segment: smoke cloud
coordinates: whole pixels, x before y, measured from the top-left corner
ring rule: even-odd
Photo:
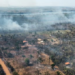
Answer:
[[[23,15],[17,14],[13,15],[15,14],[10,14],[10,17],[8,13],[6,15],[2,14],[1,13],[0,20],[0,30],[28,30],[26,31],[31,30],[42,30],[48,28],[50,28],[52,24],[58,23],[62,23],[67,22],[75,23],[75,11],[71,12],[73,11],[68,11],[64,12],[61,8],[57,9],[54,9],[50,8],[52,9],[41,8],[41,10],[36,8],[36,11],[35,9],[31,10],[32,8],[25,14],[21,14]]]

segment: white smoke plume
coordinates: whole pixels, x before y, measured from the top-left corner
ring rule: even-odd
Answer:
[[[21,17],[18,13],[18,15],[15,15],[14,21],[13,19],[14,15],[12,14],[9,16],[13,17],[11,19],[8,15],[10,14],[8,14],[2,17],[3,13],[0,17],[0,30],[28,30],[26,31],[31,30],[39,30],[44,29],[49,26],[49,27],[53,24],[57,23],[61,23],[68,22],[75,23],[75,11],[71,12],[73,11],[67,11],[65,12],[61,9],[63,8],[52,8],[54,9],[50,8],[52,9],[43,8],[39,9],[37,7],[35,11],[35,9],[31,10],[33,8],[27,9],[29,13],[24,14],[23,13]],[[51,11],[53,12],[50,12]]]

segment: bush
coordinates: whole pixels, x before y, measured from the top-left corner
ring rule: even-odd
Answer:
[[[61,75],[61,74],[58,70],[57,73],[56,71],[57,75]]]
[[[27,57],[24,55],[22,55],[22,57]]]
[[[33,58],[32,54],[31,56],[30,54],[30,58]]]
[[[7,65],[13,73],[14,69],[10,64],[11,63],[7,62]]]
[[[14,70],[13,75],[20,75],[15,71]]]
[[[49,75],[51,74],[47,71],[46,73],[45,71],[45,75]]]
[[[7,57],[12,58],[14,57],[13,54],[9,53],[8,52]]]
[[[38,59],[39,62],[43,62],[43,60],[40,56]]]
[[[30,61],[29,60],[27,57],[25,60],[26,65],[28,66]]]
[[[53,70],[55,65],[55,64],[52,64],[51,66]]]

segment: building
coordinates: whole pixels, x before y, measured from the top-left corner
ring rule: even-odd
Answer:
[[[58,70],[59,69],[58,66],[54,66],[54,70]]]
[[[36,43],[44,45],[44,41],[42,39],[38,38],[37,40],[39,41]]]
[[[67,68],[71,68],[71,66],[70,62],[65,62],[66,69]]]
[[[23,46],[24,45],[28,42],[24,40],[23,42]]]

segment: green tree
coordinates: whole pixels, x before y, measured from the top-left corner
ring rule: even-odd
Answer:
[[[13,75],[20,75],[15,71],[14,70]]]
[[[61,75],[61,74],[58,70],[57,73],[56,71],[57,75]]]
[[[47,42],[47,39],[42,40],[45,42]]]
[[[16,46],[17,54],[19,54],[19,50],[22,48],[18,46]]]
[[[49,75],[51,74],[47,71],[46,73],[45,71],[45,75]]]
[[[51,66],[54,71],[54,68],[55,64],[52,64]]]
[[[21,47],[17,46],[16,47],[17,51],[19,51]]]
[[[30,58],[33,58],[32,54],[31,56],[30,54]]]
[[[38,59],[41,63],[43,60],[40,56]]]
[[[27,56],[23,55],[22,55],[23,58]]]
[[[7,57],[12,58],[14,57],[14,55],[10,53],[7,53]]]
[[[27,57],[25,60],[26,65],[28,66],[30,61],[29,60]]]

